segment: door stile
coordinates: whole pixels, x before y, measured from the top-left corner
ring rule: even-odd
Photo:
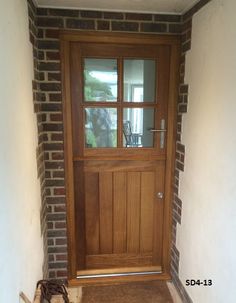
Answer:
[[[178,89],[179,77],[180,55],[180,42],[174,43],[171,47],[169,83],[168,113],[168,119],[167,124],[168,132],[166,144],[167,148],[167,156],[165,168],[165,188],[164,211],[164,216],[163,235],[166,235],[163,239],[163,268],[164,272],[170,273],[171,267],[170,265],[171,261],[171,251],[172,229],[172,202],[174,198],[174,187],[175,165],[176,140],[177,128],[177,111]]]
[[[74,197],[76,202],[75,205],[75,222],[76,226],[75,235],[77,254],[76,258],[77,268],[81,269],[85,268],[86,264],[86,249],[85,226],[85,195],[84,188],[85,184],[84,171],[84,161],[75,161],[74,164],[74,193],[75,191]]]

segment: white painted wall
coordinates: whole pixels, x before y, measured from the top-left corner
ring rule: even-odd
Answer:
[[[185,82],[189,84],[190,91],[188,112],[183,118],[183,142],[186,146],[186,159],[185,172],[181,174],[180,187],[180,196],[183,201],[183,211],[182,224],[178,226],[177,239],[177,246],[180,251],[180,278],[184,285],[186,279],[213,279],[213,287],[196,286],[186,288],[195,303],[236,303],[236,181],[236,17],[236,0],[213,0],[196,14],[193,19],[192,48],[187,57]]]
[[[42,264],[43,256],[42,241],[40,231],[40,186],[37,178],[36,153],[37,132],[36,127],[36,118],[33,112],[32,91],[33,65],[31,45],[29,41],[27,4],[27,0],[0,0],[0,302],[19,303],[19,292],[23,291],[32,299],[36,281],[42,277]]]

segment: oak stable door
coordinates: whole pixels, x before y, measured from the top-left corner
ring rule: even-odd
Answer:
[[[174,118],[173,109],[174,91],[175,68],[171,67],[174,61],[173,46],[177,43],[150,43],[140,43],[140,39],[129,39],[116,41],[116,36],[105,41],[101,35],[100,39],[84,41],[63,42],[64,61],[65,105],[65,149],[67,157],[66,167],[70,264],[71,279],[87,281],[103,279],[141,279],[157,277],[167,277],[169,269],[171,172],[172,165]]]

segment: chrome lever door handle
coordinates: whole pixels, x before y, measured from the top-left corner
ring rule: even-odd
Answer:
[[[164,129],[157,129],[149,128],[151,129],[147,129],[151,132],[165,132],[168,130]]]
[[[161,119],[161,128],[159,129],[149,128],[148,130],[153,133],[160,133],[160,149],[163,149],[164,148],[165,138],[165,132],[167,132],[167,129],[165,129],[165,119]]]

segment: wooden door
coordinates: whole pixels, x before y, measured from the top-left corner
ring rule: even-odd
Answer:
[[[171,154],[173,150],[173,107],[170,111],[170,90],[173,86],[170,73],[173,49],[167,44],[138,44],[131,41],[94,41],[74,41],[63,45],[65,53],[65,90],[65,114],[67,166],[68,210],[70,253],[72,278],[86,279],[113,276],[135,276],[162,275],[167,273],[169,266],[170,212],[169,203],[171,175]]]

